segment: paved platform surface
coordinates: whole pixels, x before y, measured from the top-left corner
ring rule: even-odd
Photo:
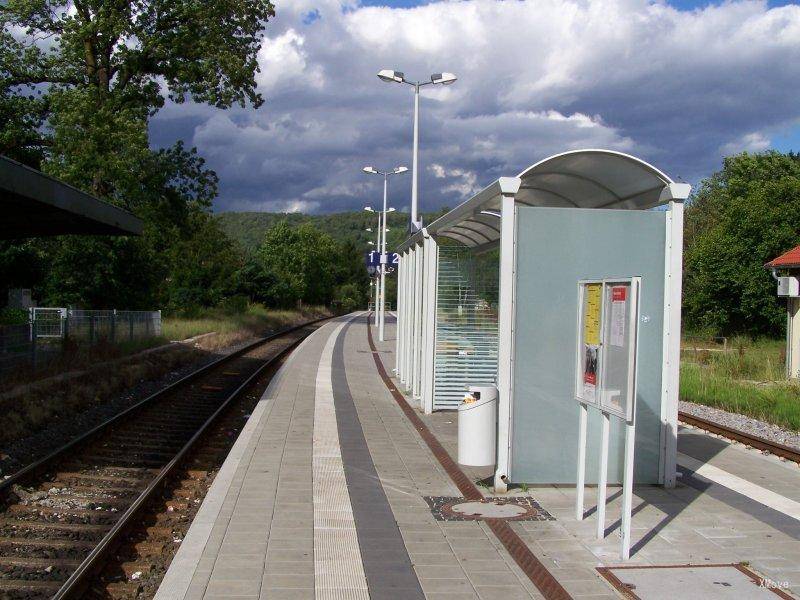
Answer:
[[[268,388],[218,475],[159,590],[158,599],[265,598],[472,598],[489,599],[540,598],[541,594],[484,521],[436,521],[424,496],[461,496],[456,485],[412,425],[377,372],[367,339],[364,315],[352,315],[328,323],[305,341],[292,355]],[[800,520],[792,516],[800,487],[800,468],[689,429],[680,431],[681,477],[676,489],[635,488],[631,566],[745,563],[781,591],[800,592]],[[511,522],[512,529],[573,598],[612,598],[620,596],[595,567],[618,565],[620,490],[609,488],[606,540],[596,541],[594,515],[587,492],[587,518],[579,523],[574,516],[574,488],[549,486],[512,489],[512,496],[532,495],[556,520]],[[456,414],[443,412],[420,417],[452,456],[456,456]],[[394,365],[394,325],[388,322],[388,342],[377,343],[380,357],[389,372]],[[463,470],[475,482],[491,474],[488,469]]]

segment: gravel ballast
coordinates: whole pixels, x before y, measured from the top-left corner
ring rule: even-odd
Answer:
[[[0,481],[10,476],[18,470],[54,451],[83,433],[104,422],[122,411],[184,377],[203,366],[251,342],[250,340],[229,347],[211,351],[199,359],[169,372],[162,377],[149,380],[141,380],[132,387],[84,410],[65,418],[54,419],[50,425],[39,431],[18,439],[0,451]],[[274,332],[270,331],[263,334],[268,335]]]
[[[767,440],[791,447],[800,451],[800,432],[790,430],[750,417],[699,404],[683,401],[679,401],[679,410],[693,416],[705,419],[721,425],[735,429],[745,433],[763,438]]]

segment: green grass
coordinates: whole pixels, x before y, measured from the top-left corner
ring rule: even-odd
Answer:
[[[170,340],[181,340],[211,332],[217,332],[219,338],[223,338],[242,333],[258,335],[268,330],[279,329],[304,320],[309,320],[330,314],[326,309],[318,307],[308,307],[298,310],[271,310],[257,304],[250,304],[244,313],[231,314],[218,309],[209,309],[198,316],[188,317],[172,316],[164,318],[162,322],[162,336]]]
[[[680,393],[681,399],[749,416],[794,430],[800,430],[800,384],[785,381],[784,371],[785,353],[783,340],[750,340],[746,338],[735,338],[728,341],[726,350],[720,345],[684,340],[682,354]]]

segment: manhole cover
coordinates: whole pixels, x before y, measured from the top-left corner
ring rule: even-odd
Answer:
[[[451,508],[453,512],[468,517],[491,518],[509,518],[523,516],[527,511],[527,509],[518,505],[509,503],[487,502],[466,502],[453,505]]]
[[[530,521],[556,520],[532,498],[527,496],[523,497],[488,498],[481,500],[468,500],[462,497],[425,497],[433,515],[438,521],[461,521],[489,519],[521,520]]]

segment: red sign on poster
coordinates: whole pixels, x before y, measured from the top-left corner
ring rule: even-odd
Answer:
[[[624,302],[626,299],[626,294],[627,288],[624,286],[616,286],[612,288],[612,302]]]

